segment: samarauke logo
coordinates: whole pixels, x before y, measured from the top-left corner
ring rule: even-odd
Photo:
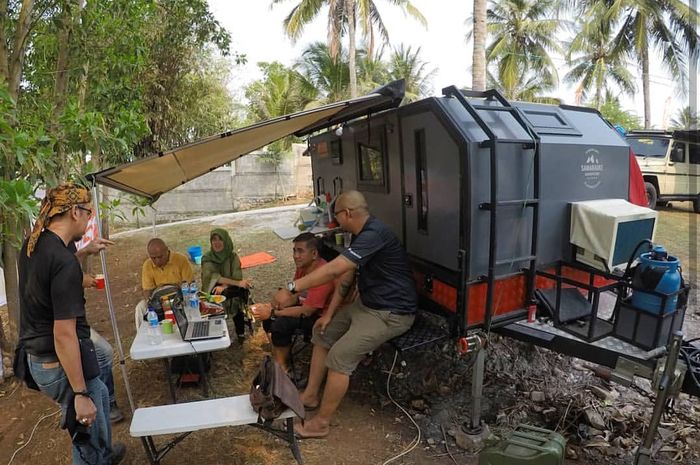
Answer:
[[[601,175],[604,169],[604,165],[600,161],[598,149],[590,149],[585,152],[586,160],[581,166],[581,171],[584,177],[584,185],[591,189],[597,188],[601,183]]]

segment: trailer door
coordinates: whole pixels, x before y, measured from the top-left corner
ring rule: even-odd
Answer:
[[[459,150],[458,146],[432,112],[422,112],[402,116],[401,125],[404,183],[405,248],[411,256],[451,270],[458,270],[457,254],[459,245],[460,205],[460,175]]]

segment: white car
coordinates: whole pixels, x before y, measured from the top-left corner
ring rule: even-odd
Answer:
[[[654,208],[658,205],[664,205],[671,201],[693,201],[694,212],[700,213],[700,131],[665,131],[639,130],[626,133],[626,139],[636,156],[643,175],[649,207]]]

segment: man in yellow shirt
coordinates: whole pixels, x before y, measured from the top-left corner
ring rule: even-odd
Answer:
[[[154,289],[165,284],[173,284],[178,285],[184,282],[189,283],[193,281],[193,272],[189,261],[184,255],[170,250],[162,239],[158,238],[153,238],[148,242],[147,249],[149,257],[144,263],[142,269],[142,285],[144,298],[148,301]]]

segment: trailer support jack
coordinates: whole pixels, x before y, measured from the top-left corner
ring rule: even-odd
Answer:
[[[643,442],[638,449],[634,461],[634,465],[651,465],[652,446],[654,442],[660,421],[668,399],[671,394],[672,387],[675,383],[676,369],[682,341],[682,333],[676,332],[673,336],[668,355],[662,376],[658,384],[656,399],[652,416]]]
[[[461,429],[463,434],[459,435],[459,439],[462,439],[457,443],[463,448],[475,450],[481,448],[483,442],[490,434],[489,427],[481,422],[481,414],[483,390],[483,383],[486,353],[486,349],[481,347],[474,354],[476,358],[472,370],[472,399],[471,416],[469,422],[464,422]]]

